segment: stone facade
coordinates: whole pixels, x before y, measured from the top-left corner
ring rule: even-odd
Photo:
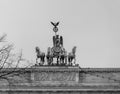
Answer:
[[[10,80],[3,80],[5,79],[0,80],[0,94],[120,94],[120,68],[81,68],[77,66],[48,66],[37,66],[39,67],[35,67],[24,69],[17,69],[14,76],[11,75],[9,79]],[[7,69],[2,72],[12,71],[12,69]],[[21,72],[18,72],[18,70],[21,70]]]

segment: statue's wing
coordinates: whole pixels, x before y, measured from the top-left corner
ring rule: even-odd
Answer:
[[[52,22],[50,23],[54,26],[57,26]]]
[[[59,22],[57,22],[56,25],[57,27],[59,24]]]

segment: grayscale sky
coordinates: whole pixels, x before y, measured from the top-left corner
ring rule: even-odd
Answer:
[[[68,52],[70,52],[73,46],[77,46],[77,53],[76,51],[77,59],[77,63],[79,63],[81,67],[120,67],[120,12],[120,0],[0,0],[0,34],[2,34],[6,33],[8,42],[13,43],[15,49],[19,52],[21,48],[23,51],[23,55],[26,59],[35,61],[36,57],[35,48],[37,46],[39,46],[41,50],[45,52],[47,51],[47,47],[52,47],[52,35],[53,37],[54,33],[52,30],[53,26],[50,24],[50,20],[51,21],[55,22],[60,21],[59,28],[59,34],[63,36],[64,38],[64,46]]]

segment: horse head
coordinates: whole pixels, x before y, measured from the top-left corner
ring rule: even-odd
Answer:
[[[39,46],[35,47],[36,52],[39,53],[40,52],[40,48],[38,47]]]

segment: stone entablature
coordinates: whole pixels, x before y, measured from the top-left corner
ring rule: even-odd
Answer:
[[[93,82],[101,84],[100,83],[99,81],[101,80],[101,83],[106,81],[106,83],[112,83],[110,82],[114,83],[118,83],[119,82],[120,84],[120,68],[82,68],[73,66],[69,67],[65,66],[67,67],[62,66],[64,67],[54,66],[38,66],[40,67],[24,68],[17,68],[14,73],[19,74],[18,78],[20,76],[25,77],[30,80],[34,82],[36,76],[41,77],[41,75],[44,79],[45,76],[49,78],[49,82],[52,76],[54,80],[55,78],[56,77],[62,79],[62,76],[66,76],[70,77],[72,75],[74,79],[74,75],[77,83],[78,84],[84,83],[88,82],[91,83],[91,79],[93,79],[92,83]],[[9,72],[15,70],[13,69],[8,69],[10,68],[1,70],[1,72]],[[113,79],[114,81],[111,80]],[[22,81],[22,78],[21,79]]]
[[[84,91],[91,92],[98,92],[96,91],[105,92],[116,92],[120,92],[120,68],[83,68],[75,67],[69,66],[71,67],[48,66],[38,66],[40,67],[25,68],[20,68],[16,69],[16,73],[19,73],[20,74],[13,76],[12,82],[11,80],[12,86],[8,81],[5,85],[6,80],[3,84],[0,81],[0,93],[1,91],[1,90],[6,89],[6,91],[10,89],[15,92],[21,91],[24,92],[26,91],[26,92],[34,91],[35,93],[35,89],[38,92],[44,92],[48,90],[51,92],[55,91],[56,92],[64,92],[68,90],[68,92],[73,92],[71,91],[77,92],[86,92]],[[3,72],[8,72],[13,71],[13,69],[4,69]],[[21,72],[20,73],[19,72],[21,69]],[[117,80],[112,80],[115,79]],[[27,91],[25,90],[29,90]],[[36,92],[35,94],[37,94]],[[76,93],[78,94],[80,93]],[[108,79],[109,78],[111,79]]]

